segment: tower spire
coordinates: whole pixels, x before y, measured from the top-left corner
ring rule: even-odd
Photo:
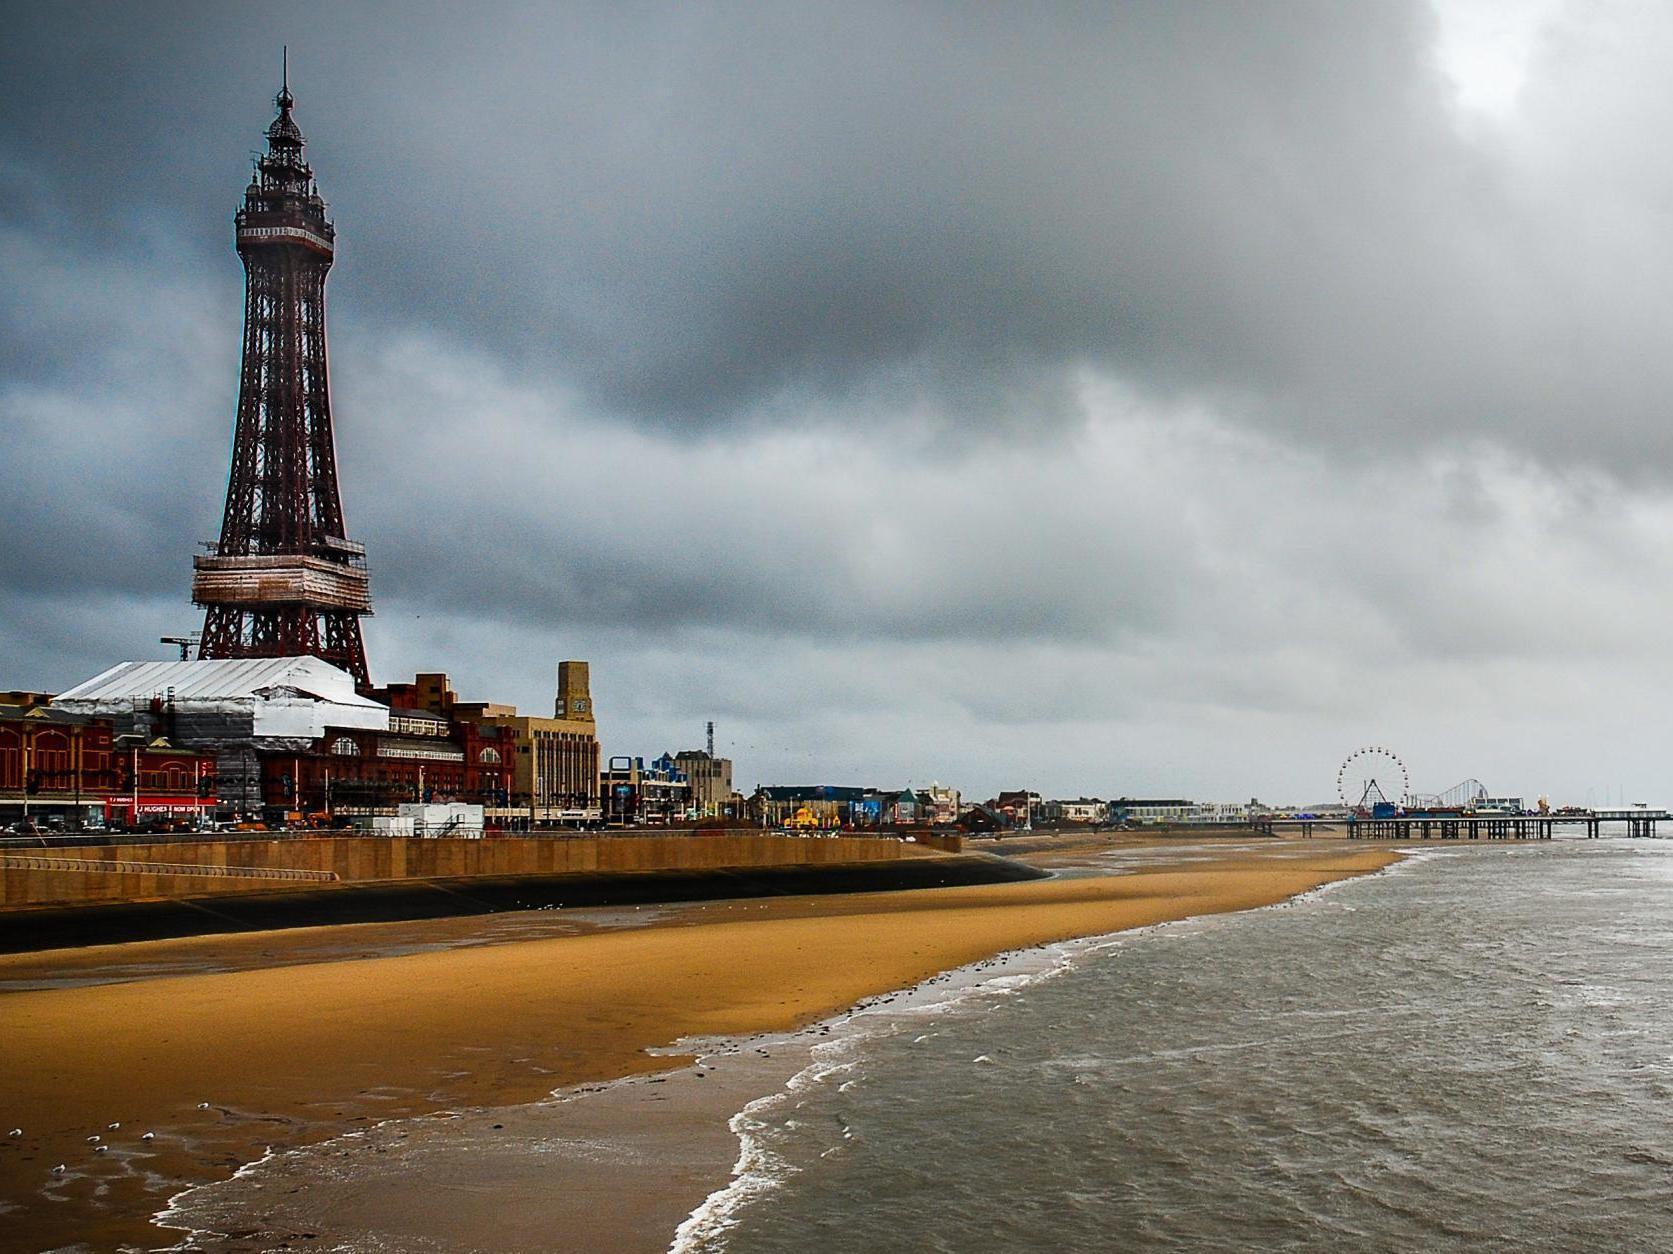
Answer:
[[[282,49],[282,84],[280,93],[275,97],[275,102],[282,114],[287,113],[294,104],[294,98],[288,87],[288,44]]]

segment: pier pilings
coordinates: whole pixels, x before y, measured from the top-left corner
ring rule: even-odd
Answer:
[[[1551,840],[1559,827],[1582,828],[1587,839],[1599,839],[1604,822],[1624,824],[1630,838],[1655,837],[1658,822],[1670,818],[1665,810],[1635,810],[1622,812],[1584,812],[1559,814],[1495,815],[1405,815],[1389,818],[1350,817],[1345,824],[1348,839],[1419,841],[1510,841]]]

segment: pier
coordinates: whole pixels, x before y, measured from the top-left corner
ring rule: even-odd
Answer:
[[[1420,816],[1379,819],[1350,817],[1346,823],[1348,839],[1423,840],[1550,840],[1558,826],[1584,826],[1586,838],[1597,838],[1601,820],[1588,814],[1565,816],[1545,815],[1519,816]]]
[[[1300,832],[1305,838],[1317,835],[1317,829],[1340,829],[1349,840],[1445,841],[1476,840],[1551,840],[1559,828],[1584,829],[1585,839],[1599,839],[1603,824],[1624,824],[1628,838],[1656,837],[1658,824],[1673,817],[1666,808],[1636,807],[1553,813],[1511,814],[1417,814],[1378,818],[1356,815],[1333,819],[1261,820],[1256,825],[1268,835],[1276,835],[1280,829]]]
[[[1583,828],[1586,839],[1599,839],[1602,824],[1625,824],[1629,838],[1655,837],[1657,824],[1670,818],[1667,810],[1634,807],[1566,813],[1507,815],[1413,815],[1379,819],[1351,816],[1346,822],[1348,839],[1429,840],[1550,840],[1558,827]]]

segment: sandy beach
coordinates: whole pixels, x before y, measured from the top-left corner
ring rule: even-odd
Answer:
[[[1196,841],[1111,865],[1107,855],[1140,848],[1131,838],[1073,841],[1006,842],[997,850],[1063,868],[1053,879],[985,886],[600,910],[569,918],[561,911],[140,943],[0,957],[0,1133],[17,1126],[23,1135],[0,1141],[0,1193],[10,1248],[164,1246],[179,1238],[149,1222],[174,1192],[225,1177],[273,1147],[313,1144],[396,1117],[528,1106],[565,1087],[671,1071],[683,1080],[621,1085],[568,1118],[594,1122],[590,1137],[640,1128],[653,1099],[670,1112],[650,1135],[679,1169],[652,1174],[662,1187],[637,1190],[608,1239],[553,1218],[496,1237],[491,1225],[528,1164],[465,1182],[428,1174],[333,1196],[340,1223],[375,1230],[378,1210],[423,1232],[456,1229],[444,1248],[665,1248],[679,1220],[725,1179],[731,1156],[725,1120],[743,1089],[674,1102],[669,1094],[699,1088],[690,1058],[649,1053],[684,1040],[790,1033],[862,1001],[1007,951],[1207,913],[1255,908],[1390,863],[1397,851],[1328,841]],[[272,1248],[256,1224],[241,1239],[244,1248]],[[542,1180],[541,1195],[589,1196]],[[600,1168],[592,1185],[607,1188],[613,1171]]]

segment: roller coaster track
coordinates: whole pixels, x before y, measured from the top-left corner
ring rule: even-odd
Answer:
[[[1487,788],[1478,780],[1471,778],[1463,781],[1442,793],[1431,795],[1413,794],[1405,800],[1408,808],[1436,808],[1463,809],[1474,806],[1488,797]]]

